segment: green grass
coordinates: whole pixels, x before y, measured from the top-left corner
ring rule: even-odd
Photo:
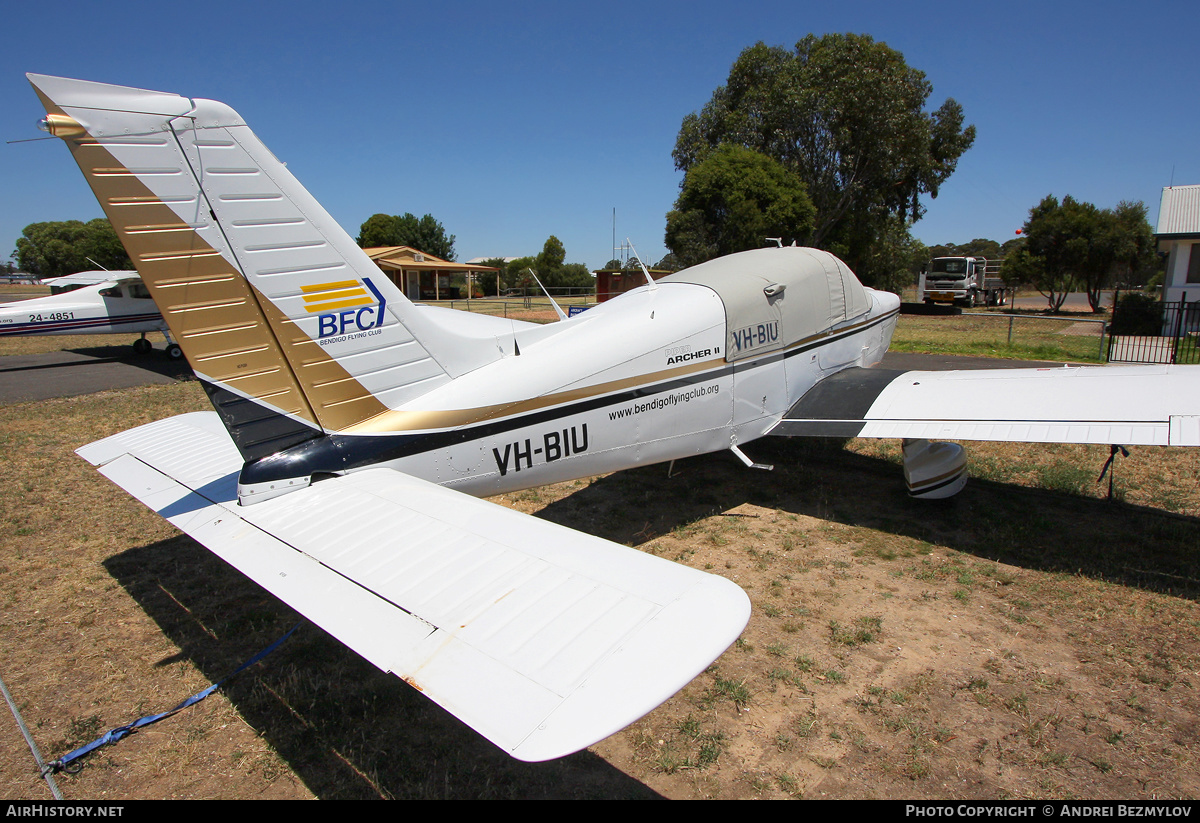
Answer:
[[[1018,359],[1083,362],[1104,362],[1100,338],[1100,324],[1083,322],[1092,318],[1080,318],[1074,321],[1061,318],[1014,316],[991,313],[975,313],[953,316],[901,315],[889,350],[901,352],[915,352]],[[1012,328],[1011,342],[1009,338],[1010,320]]]
[[[835,621],[830,621],[831,642],[835,645],[850,646],[856,646],[875,641],[878,637],[882,627],[882,617],[860,617],[855,622],[854,626],[846,627],[841,625]]]
[[[752,696],[744,681],[736,681],[732,679],[717,677],[712,688],[710,689],[702,703],[709,706],[722,701],[732,702],[739,711],[751,702]]]

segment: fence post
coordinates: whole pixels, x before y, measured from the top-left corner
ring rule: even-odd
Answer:
[[[1171,363],[1175,365],[1180,341],[1182,336],[1182,329],[1183,317],[1186,304],[1186,291],[1182,291],[1180,299],[1178,316],[1171,346]]]
[[[1011,347],[1013,324],[1016,315],[1010,314],[1009,326],[1008,331],[1008,339],[1007,346]]]

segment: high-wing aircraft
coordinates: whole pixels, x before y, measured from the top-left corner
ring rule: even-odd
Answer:
[[[124,271],[90,270],[53,278],[41,281],[43,285],[50,286],[52,296],[85,287],[104,283],[112,279],[121,279],[125,277],[138,277],[136,271]]]
[[[656,280],[572,318],[544,326],[414,304],[369,259],[228,106],[211,100],[30,74],[48,114],[42,127],[65,140],[216,409],[144,425],[79,449],[107,477],[384,670],[393,671],[518,759],[543,760],[576,751],[624,727],[681,688],[738,637],[750,615],[747,595],[732,582],[508,510],[477,498],[709,452],[729,450],[753,467],[743,448],[767,434],[909,438],[904,460],[916,493],[946,495],[962,485],[962,450],[926,438],[1200,445],[1200,367],[1107,368],[930,373],[875,370],[890,341],[900,306],[897,296],[864,288],[840,259],[812,248],[766,248],[724,257]]]
[[[149,352],[152,347],[145,334],[159,331],[167,338],[168,354],[173,358],[183,357],[182,350],[171,338],[166,324],[146,287],[136,271],[98,271],[77,273],[48,281],[52,290],[52,295],[0,305],[0,336],[107,334],[142,333],[134,343],[134,350],[139,353]]]

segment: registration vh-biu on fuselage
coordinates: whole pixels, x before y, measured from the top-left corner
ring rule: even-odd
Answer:
[[[890,342],[900,302],[895,295],[863,288],[834,256],[810,248],[761,249],[717,260],[636,289],[563,322],[516,329],[506,321],[483,321],[505,332],[500,358],[411,401],[317,442],[307,442],[247,468],[242,477],[243,501],[296,487],[314,476],[383,464],[480,497],[736,447],[765,435],[797,400],[825,375],[848,367],[876,365]],[[326,316],[324,328],[347,343],[366,338],[377,327],[378,313],[371,306]],[[829,319],[830,310],[842,312],[844,289],[856,289],[855,316]],[[729,304],[745,309],[731,325]],[[370,282],[368,295],[391,285]],[[453,321],[439,309],[425,308],[436,317]]]

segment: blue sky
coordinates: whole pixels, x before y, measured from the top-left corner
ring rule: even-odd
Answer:
[[[7,141],[38,137],[34,124],[43,114],[24,72],[54,74],[217,99],[232,105],[351,235],[374,212],[432,214],[455,236],[458,257],[535,255],[551,233],[563,240],[569,260],[597,268],[612,257],[614,207],[618,242],[628,237],[648,261],[663,257],[665,217],[679,190],[671,153],[682,118],[705,104],[742,49],[758,41],[789,47],[808,33],[857,32],[889,43],[932,82],[931,109],[950,96],[960,102],[979,137],[913,232],[927,244],[1010,238],[1043,195],[1070,195],[1108,208],[1121,200],[1144,200],[1155,223],[1162,186],[1200,183],[1200,66],[1194,46],[1200,7],[1193,2],[1058,2],[991,4],[928,2],[603,2],[353,2],[209,2],[189,6],[157,2],[24,2],[7,4],[0,76],[0,137]],[[103,216],[77,168],[58,140],[0,145],[0,259],[4,259],[27,223]]]

